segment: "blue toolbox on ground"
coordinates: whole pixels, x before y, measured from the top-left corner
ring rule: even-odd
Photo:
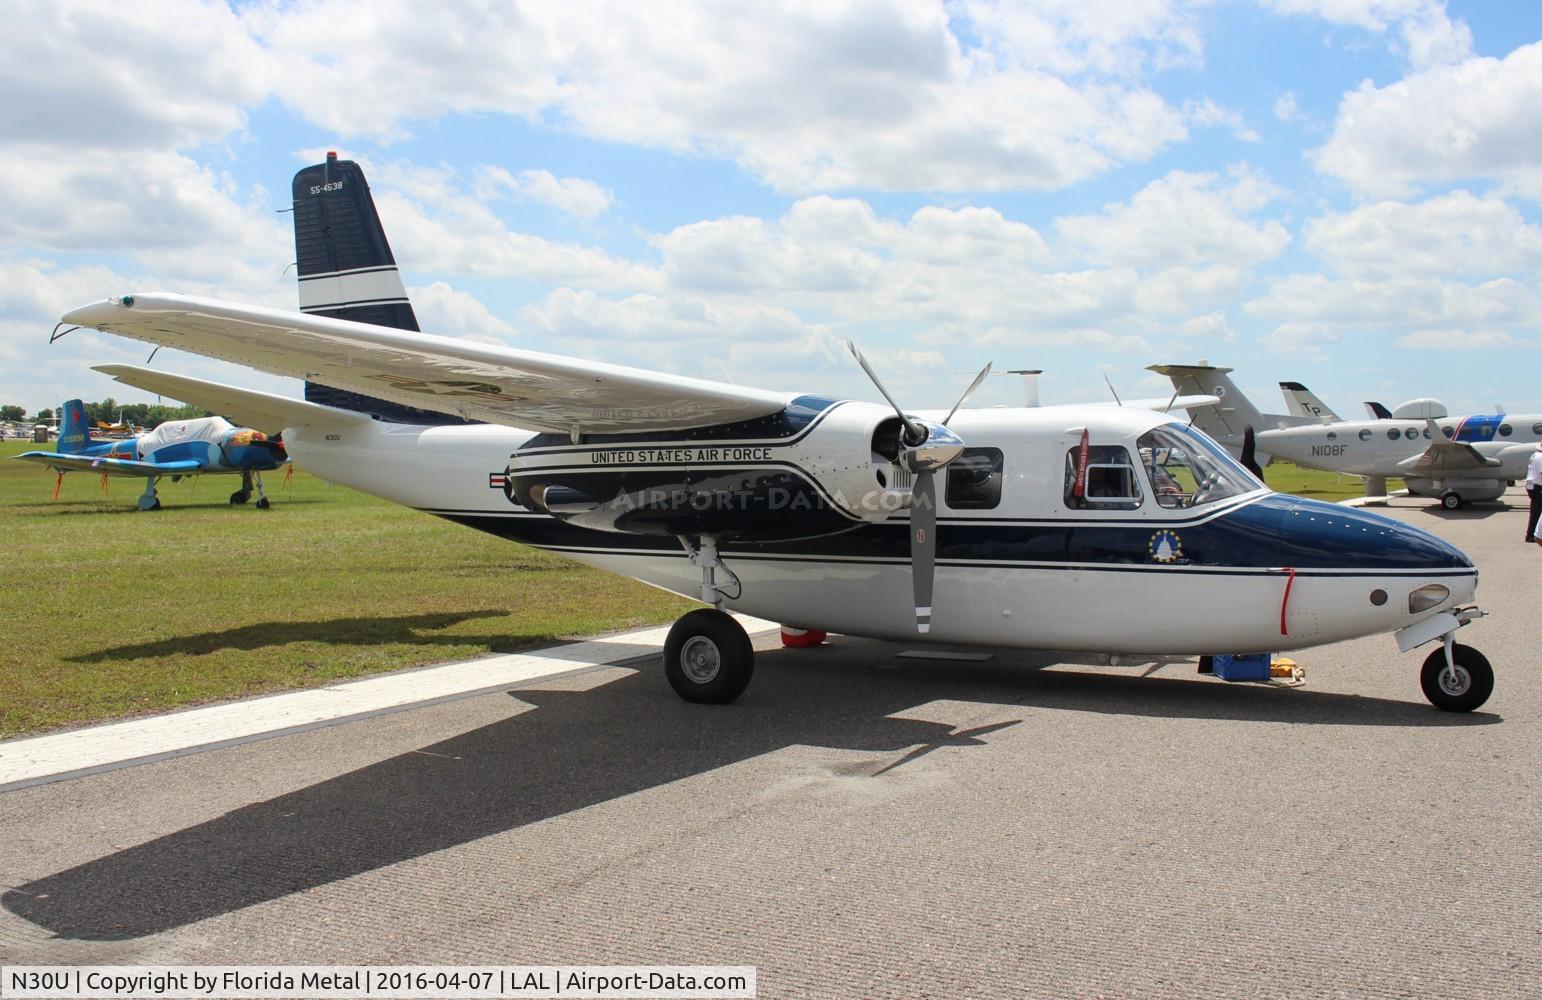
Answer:
[[[1271,654],[1236,655],[1219,654],[1213,657],[1213,672],[1215,676],[1227,681],[1266,681],[1270,679]]]

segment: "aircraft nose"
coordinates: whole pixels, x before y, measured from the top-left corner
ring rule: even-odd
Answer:
[[[1293,504],[1285,519],[1314,529],[1311,534],[1323,542],[1355,550],[1366,565],[1402,569],[1451,570],[1473,569],[1473,562],[1461,549],[1428,531],[1371,511],[1316,500],[1300,499]]]

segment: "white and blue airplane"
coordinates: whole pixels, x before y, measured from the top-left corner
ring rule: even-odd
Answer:
[[[64,474],[77,471],[145,479],[145,490],[136,503],[140,511],[162,508],[155,484],[163,477],[181,478],[211,474],[240,474],[242,486],[230,498],[231,505],[248,503],[254,484],[259,495],[257,507],[266,509],[271,505],[262,485],[261,472],[280,468],[288,459],[283,442],[250,427],[237,427],[221,416],[164,422],[151,431],[132,438],[94,441],[81,399],[73,399],[63,404],[64,420],[55,451],[30,451],[14,457],[48,467],[57,473],[55,497]]]
[[[1274,456],[1304,467],[1364,477],[1366,496],[1385,496],[1388,477],[1401,477],[1411,494],[1438,499],[1446,509],[1454,510],[1469,502],[1497,500],[1511,484],[1526,477],[1528,463],[1542,437],[1542,415],[1487,413],[1450,417],[1436,399],[1422,398],[1403,403],[1383,417],[1365,420],[1337,420],[1317,399],[1297,383],[1281,383],[1292,414],[1261,414],[1229,377],[1232,369],[1201,363],[1194,365],[1155,365],[1148,369],[1168,376],[1178,392],[1204,391],[1222,398],[1218,404],[1194,407],[1194,424],[1231,449],[1258,472]]]
[[[63,322],[226,360],[306,382],[305,401],[126,365],[105,369],[126,383],[255,421],[279,421],[289,452],[320,476],[503,538],[537,546],[704,602],[674,624],[665,647],[665,677],[687,701],[725,703],[742,695],[754,672],[752,645],[730,610],[804,629],[897,640],[1127,654],[1264,654],[1392,631],[1402,651],[1436,642],[1420,673],[1424,693],[1440,709],[1470,712],[1490,695],[1494,673],[1482,654],[1452,637],[1475,618],[1476,567],[1463,552],[1432,534],[1372,513],[1273,493],[1210,438],[1167,412],[1095,405],[925,411],[806,393],[777,392],[419,333],[359,167],[333,157],[294,178],[301,313],[174,294],[124,294],[74,308]],[[852,350],[883,396],[890,398],[864,357]]]

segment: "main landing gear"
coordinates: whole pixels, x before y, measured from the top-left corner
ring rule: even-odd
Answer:
[[[160,510],[161,506],[155,486],[157,476],[147,477],[145,491],[137,500],[137,509],[141,511]]]
[[[730,614],[714,609],[696,609],[679,619],[671,629],[664,645],[665,676],[677,694],[687,702],[725,704],[733,701],[746,689],[753,675],[754,653],[748,634]]]
[[[702,600],[714,607],[695,610],[678,619],[667,636],[664,648],[665,675],[674,690],[684,700],[698,703],[725,704],[733,701],[746,689],[753,675],[754,651],[747,633],[732,616],[721,610],[726,596],[738,597],[743,587],[720,559],[715,539],[703,536],[696,547],[685,537],[680,539],[692,562],[702,570]],[[720,573],[732,579],[737,589],[733,595],[725,595],[719,580]]]
[[[271,503],[265,492],[260,471],[254,474],[251,470],[243,470],[241,488],[232,494],[229,499],[230,505],[243,505],[250,500],[255,478],[255,487],[259,497],[258,501],[255,506],[259,509],[269,509]]]

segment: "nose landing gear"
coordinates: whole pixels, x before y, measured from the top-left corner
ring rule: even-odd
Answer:
[[[1440,644],[1424,661],[1421,671],[1421,686],[1428,700],[1440,710],[1456,712],[1470,712],[1484,704],[1493,691],[1494,675],[1488,660],[1474,648],[1453,642],[1455,631],[1486,614],[1475,606],[1448,609],[1398,630],[1395,635],[1400,651],[1406,652],[1433,640],[1440,640]]]
[[[1448,633],[1448,642],[1435,650],[1425,659],[1421,671],[1421,686],[1428,700],[1440,710],[1456,712],[1470,712],[1484,704],[1492,692],[1494,683],[1493,669],[1485,656],[1473,647],[1450,642]]]

